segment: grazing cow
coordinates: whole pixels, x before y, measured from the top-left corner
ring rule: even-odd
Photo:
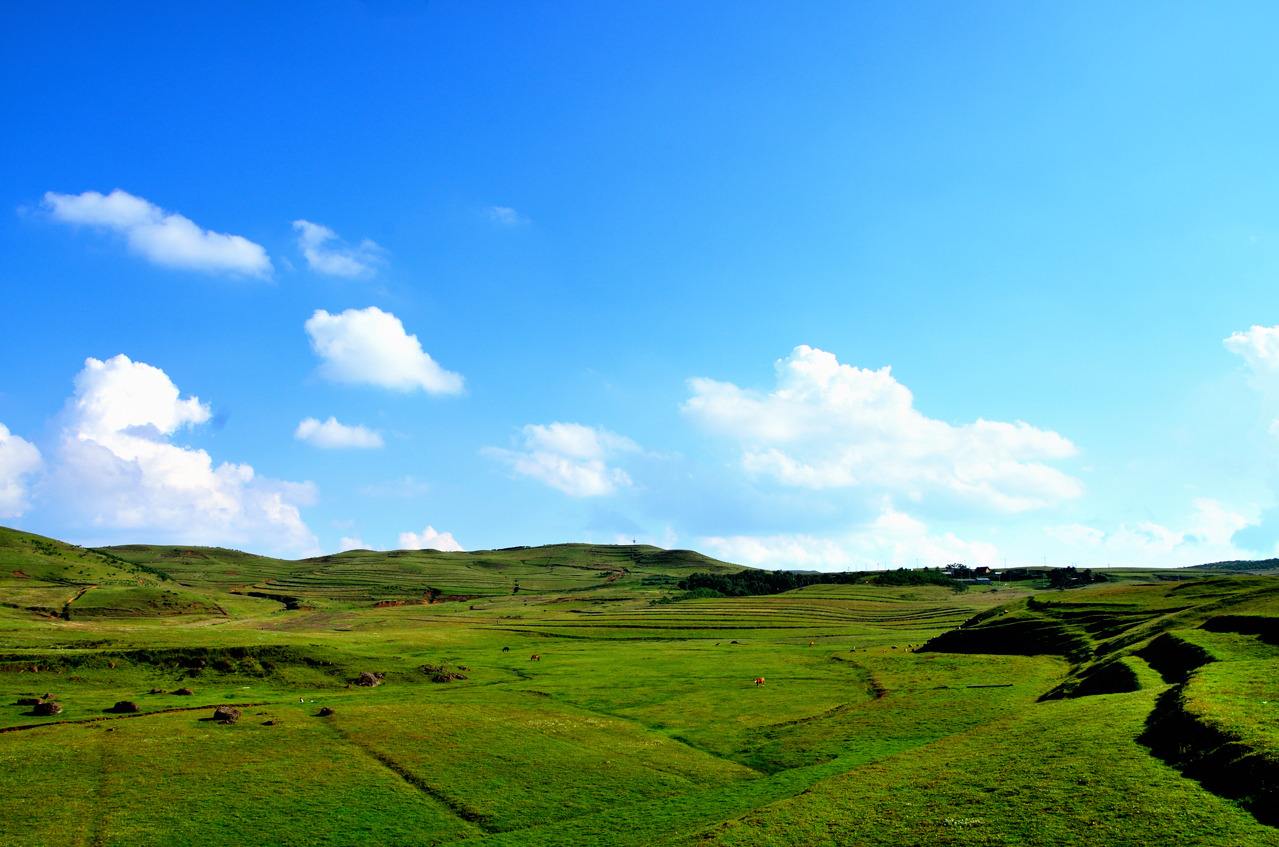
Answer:
[[[765,678],[761,676],[754,679],[754,684],[757,686],[765,686]]]
[[[505,646],[502,648],[502,652],[509,652],[510,650],[509,646]]]
[[[533,653],[530,657],[530,661],[540,661],[541,659],[540,654]]]

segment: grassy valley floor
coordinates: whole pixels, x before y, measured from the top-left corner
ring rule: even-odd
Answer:
[[[1184,571],[1184,580],[1134,570],[1100,585],[1054,592],[1026,583],[955,591],[941,586],[818,585],[768,597],[682,599],[674,583],[683,573],[736,568],[686,551],[576,545],[467,554],[358,552],[297,563],[227,551],[136,546],[93,551],[0,529],[0,842],[9,845],[543,845],[1150,844],[1279,845],[1279,830],[1265,822],[1279,748],[1278,640],[1279,580],[1266,576]],[[232,725],[210,719],[219,704],[236,704],[243,715]],[[59,702],[58,715],[36,715],[35,699]],[[355,684],[362,674],[380,675],[375,687]]]

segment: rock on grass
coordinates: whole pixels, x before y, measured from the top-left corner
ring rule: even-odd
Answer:
[[[237,722],[240,718],[242,713],[240,709],[233,706],[225,705],[221,705],[214,710],[213,719],[224,724],[232,724]]]

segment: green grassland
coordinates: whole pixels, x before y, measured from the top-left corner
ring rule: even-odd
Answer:
[[[1114,572],[1110,582],[1050,591],[1034,581],[969,587],[820,584],[769,596],[686,598],[675,582],[693,572],[728,573],[739,568],[694,553],[639,546],[562,545],[464,553],[357,551],[295,562],[222,549],[138,545],[92,550],[0,528],[0,843],[8,845],[674,845],[1147,844],[1279,845],[1272,809],[1279,808],[1279,578],[1218,569]],[[55,717],[16,701],[47,696],[63,706]],[[244,714],[232,725],[210,720],[220,704],[236,704]],[[373,688],[352,684],[364,672],[382,675]]]

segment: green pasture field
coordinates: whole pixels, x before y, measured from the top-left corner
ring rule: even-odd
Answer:
[[[821,584],[772,596],[683,598],[675,583],[686,573],[737,569],[695,553],[646,547],[574,545],[463,553],[357,551],[295,563],[221,549],[133,545],[96,551],[0,528],[0,845],[859,845],[1279,845],[1268,809],[1279,755],[1278,579],[1243,573],[1122,571],[1114,581],[1061,591],[1024,583],[969,587]],[[16,701],[47,696],[63,709],[50,717]],[[235,704],[243,714],[231,725],[210,719],[220,704]],[[354,685],[362,672],[381,675],[377,686]]]

